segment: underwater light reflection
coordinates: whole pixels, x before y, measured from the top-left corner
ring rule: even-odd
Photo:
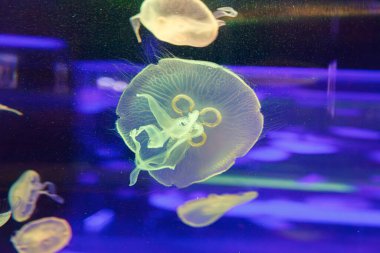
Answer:
[[[66,43],[62,40],[54,38],[35,36],[16,35],[10,34],[0,34],[0,47],[24,48],[37,49],[53,49],[51,50],[63,49],[67,47]]]
[[[112,90],[118,92],[123,92],[127,86],[128,85],[127,83],[122,81],[118,81],[112,78],[104,76],[100,77],[96,80],[97,87],[100,89]]]
[[[332,154],[337,152],[338,150],[337,148],[330,144],[324,143],[320,143],[307,140],[273,140],[275,141],[271,141],[271,144],[278,149],[297,154],[304,154],[308,155],[317,154]]]
[[[101,231],[114,220],[115,213],[113,210],[109,209],[102,209],[87,218],[83,221],[85,231],[95,233],[97,233]]]
[[[286,160],[290,158],[291,154],[285,151],[276,148],[270,147],[257,147],[259,148],[252,149],[248,154],[243,157],[238,159],[235,164],[241,165],[248,164],[255,161],[268,162],[277,162]]]
[[[219,175],[199,184],[228,186],[247,187],[267,188],[276,189],[297,190],[306,191],[327,192],[331,192],[350,193],[356,191],[356,187],[351,185],[341,183],[329,182],[298,182],[294,180],[290,179],[260,178],[246,176],[224,175]]]
[[[361,128],[342,126],[332,126],[334,127],[330,127],[330,132],[338,136],[349,138],[353,138],[369,140],[380,140],[380,132],[374,130]]]

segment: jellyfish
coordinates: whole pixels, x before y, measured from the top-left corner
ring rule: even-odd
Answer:
[[[12,186],[9,191],[8,198],[9,204],[12,211],[12,215],[13,219],[19,222],[22,222],[30,218],[33,213],[35,209],[36,203],[38,199],[41,194],[46,195],[53,199],[55,201],[61,204],[64,202],[63,198],[56,194],[56,190],[55,185],[51,182],[45,182],[41,183],[39,174],[33,170],[26,170],[20,177]]]
[[[0,104],[0,110],[8,111],[16,114],[19,116],[22,116],[23,114],[23,113],[15,109],[14,109],[2,104]]]
[[[0,227],[7,223],[11,216],[11,211],[6,199],[4,199],[0,201]]]
[[[177,210],[178,217],[186,224],[193,227],[204,227],[209,225],[215,222],[223,216],[226,212],[235,207],[246,203],[258,197],[258,193],[254,191],[247,192],[238,194],[224,194],[220,195],[212,194],[205,198],[197,199],[189,201],[178,207]]]
[[[201,0],[145,0],[141,6],[140,13],[130,18],[131,23],[139,43],[141,43],[141,38],[139,32],[141,23],[149,30],[160,40],[176,45],[181,46],[205,47],[212,43],[217,38],[219,27],[224,26],[226,23],[218,18],[227,17],[236,17],[238,13],[232,7],[223,7],[219,8],[213,14]]]
[[[150,64],[137,75],[123,93],[119,101],[116,112],[119,118],[116,122],[116,128],[126,144],[135,154],[135,167],[130,176],[130,185],[135,185],[140,171],[148,171],[150,175],[160,183],[166,186],[174,185],[180,188],[206,180],[229,169],[234,163],[236,158],[243,156],[250,150],[257,141],[262,131],[263,125],[263,116],[260,111],[260,103],[254,91],[238,76],[229,70],[214,63],[173,58],[159,60],[157,65]]]
[[[28,223],[21,228],[11,239],[11,241],[16,249],[20,253],[54,253],[59,251],[65,247],[70,241],[72,236],[72,232],[71,228],[69,224],[66,220],[55,217],[48,217],[40,219]]]

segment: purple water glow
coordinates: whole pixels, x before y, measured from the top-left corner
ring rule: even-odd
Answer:
[[[238,160],[238,164],[249,163],[254,161],[269,162],[277,162],[287,160],[291,155],[291,154],[285,151],[271,147],[257,147],[259,148],[254,148],[246,155]]]
[[[0,34],[0,47],[24,48],[31,49],[41,49],[54,50],[63,49],[67,47],[66,43],[62,40],[55,38],[36,36],[17,35],[9,34]]]
[[[334,127],[330,127],[330,132],[338,136],[352,138],[370,140],[380,140],[380,132],[374,130],[361,128],[342,126],[332,126]]]

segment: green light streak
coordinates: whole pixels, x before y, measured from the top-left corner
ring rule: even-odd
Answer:
[[[265,188],[278,189],[295,190],[306,191],[327,192],[331,192],[348,193],[356,191],[356,187],[346,184],[329,182],[323,183],[308,183],[298,182],[294,180],[288,179],[259,178],[255,178],[246,176],[232,176],[221,175],[210,179],[201,183],[201,184],[214,185],[232,186],[245,187],[252,187]]]

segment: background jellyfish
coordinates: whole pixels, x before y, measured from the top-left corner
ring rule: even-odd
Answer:
[[[0,227],[7,223],[11,216],[11,211],[6,199],[2,199],[1,201],[0,199]]]
[[[69,224],[66,220],[54,217],[48,217],[44,218],[30,222],[23,226],[11,239],[11,241],[19,253],[25,253],[29,252],[36,253],[54,253],[59,251],[65,247],[70,241],[72,237],[72,232],[71,228]]]
[[[141,39],[139,32],[140,26],[140,22],[160,40],[176,45],[180,46],[184,45],[196,47],[205,47],[212,43],[217,37],[219,27],[224,26],[225,22],[218,19],[222,17],[236,17],[238,13],[230,7],[225,7],[219,8],[213,14],[201,0],[145,0],[141,6],[140,13],[130,18],[131,23],[139,43]]]
[[[202,227],[207,226],[213,223],[223,216],[226,212],[233,208],[237,206],[248,202],[258,197],[258,192],[250,191],[252,192],[248,192],[237,194],[225,194],[221,195],[211,194],[206,198],[197,199],[189,201],[182,205],[177,208],[177,213],[182,222],[190,226],[195,227]]]
[[[116,112],[119,117],[116,123],[117,130],[127,145],[136,155],[135,161],[136,167],[131,174],[131,184],[134,184],[140,171],[145,170],[160,183],[167,186],[185,187],[193,183],[205,180],[229,169],[234,163],[235,159],[245,155],[257,141],[262,131],[263,125],[263,117],[260,111],[260,104],[253,90],[239,77],[231,71],[213,63],[208,62],[176,59],[161,59],[157,65],[149,65],[134,78],[121,97]]]
[[[40,195],[43,194],[48,196],[57,202],[62,204],[64,202],[63,198],[57,195],[56,192],[55,185],[50,182],[45,182],[41,183],[39,174],[33,170],[26,170],[20,177],[11,187],[8,194],[8,200],[12,211],[12,215],[13,219],[19,222],[22,222],[30,218],[33,213],[35,209],[36,203]]]
[[[14,109],[2,104],[0,104],[0,110],[8,111],[16,114],[20,116],[24,115],[23,114],[23,113],[15,109]]]

